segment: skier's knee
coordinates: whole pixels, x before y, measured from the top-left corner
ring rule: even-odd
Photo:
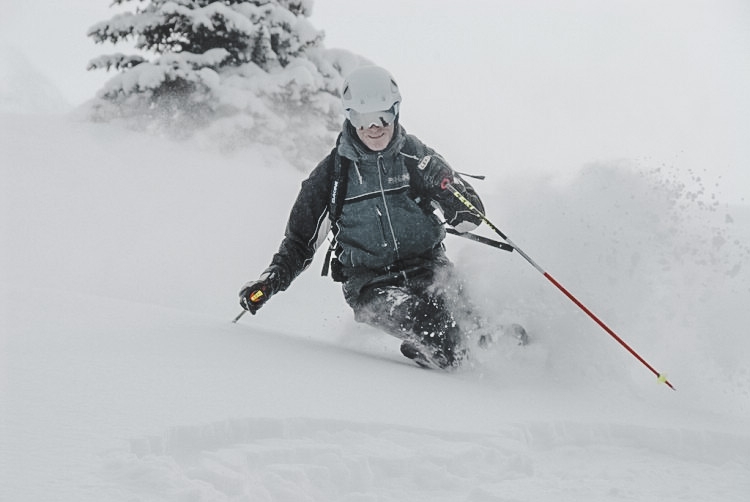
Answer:
[[[414,318],[413,314],[415,302],[414,297],[398,288],[383,288],[379,287],[366,289],[360,296],[357,302],[353,307],[354,315],[356,321],[374,326],[384,330],[389,333],[400,338],[405,338],[405,334],[413,330]]]

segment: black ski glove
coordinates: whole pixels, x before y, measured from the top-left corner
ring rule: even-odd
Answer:
[[[429,193],[435,195],[442,193],[447,188],[448,184],[452,184],[454,180],[453,170],[448,165],[439,155],[434,155],[429,158],[426,166],[422,168],[423,179],[425,190]],[[420,163],[420,166],[427,158],[426,156]]]
[[[254,315],[270,298],[274,294],[278,291],[279,279],[278,274],[273,270],[267,270],[258,280],[245,284],[239,293],[240,301],[240,305],[249,312]]]

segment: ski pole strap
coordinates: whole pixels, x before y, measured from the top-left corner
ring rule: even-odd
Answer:
[[[475,179],[480,180],[485,180],[487,176],[481,175],[477,175],[460,172],[456,172],[458,175]]]
[[[491,239],[468,232],[464,233],[459,232],[453,228],[449,227],[446,227],[446,232],[452,235],[454,235],[497,248],[506,251],[511,252],[515,249],[511,245],[495,240]]]

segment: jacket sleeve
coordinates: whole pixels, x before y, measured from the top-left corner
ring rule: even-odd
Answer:
[[[317,249],[324,240],[330,228],[330,221],[328,217],[329,194],[332,180],[330,153],[312,172],[308,178],[302,182],[300,190],[290,213],[285,232],[285,236],[277,253],[273,256],[271,264],[265,272],[276,272],[278,276],[278,291],[286,290],[294,279],[309,266]]]
[[[436,194],[433,194],[431,198],[436,203],[446,219],[446,223],[453,227],[460,232],[469,232],[481,225],[482,219],[475,214],[460,200],[446,189]],[[430,155],[429,161],[422,169],[444,169],[451,173],[453,180],[452,185],[479,211],[484,215],[484,205],[473,187],[451,168],[449,164],[433,149],[422,144],[422,151],[419,157],[423,160]],[[427,189],[423,186],[423,193],[427,193]]]

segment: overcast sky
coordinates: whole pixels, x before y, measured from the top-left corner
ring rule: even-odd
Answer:
[[[467,151],[486,153],[487,145],[503,147],[504,160],[532,169],[556,159],[562,169],[605,158],[655,158],[732,177],[734,195],[743,195],[737,185],[750,187],[750,180],[741,174],[750,170],[750,15],[748,0],[517,0],[513,1],[383,0],[368,3],[356,0],[315,0],[312,24],[326,32],[326,47],[343,47],[387,67],[397,77],[405,97],[403,106],[410,128],[452,155],[466,155]],[[72,104],[80,104],[94,94],[107,78],[106,72],[85,72],[86,63],[96,55],[128,49],[94,45],[85,35],[88,27],[115,14],[109,0],[29,0],[5,2],[0,20],[0,42],[21,51],[39,71],[50,78]]]

